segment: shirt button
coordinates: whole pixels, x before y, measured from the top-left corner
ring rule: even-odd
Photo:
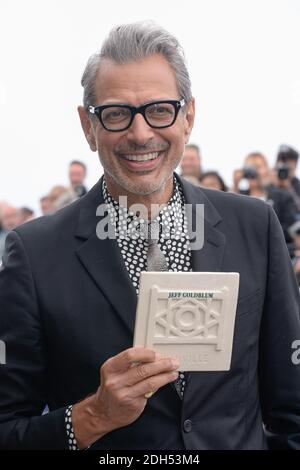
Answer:
[[[192,430],[192,421],[188,419],[183,422],[183,427],[184,431],[188,433],[189,432]]]

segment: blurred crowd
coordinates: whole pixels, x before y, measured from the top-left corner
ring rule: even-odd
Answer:
[[[86,165],[82,162],[74,159],[69,165],[69,170],[68,174],[69,178],[69,186],[57,185],[53,186],[49,193],[43,196],[39,199],[40,209],[40,215],[49,215],[54,213],[60,209],[86,194],[87,190],[85,184],[87,170]],[[13,206],[7,202],[0,202],[0,262],[3,254],[6,236],[8,232],[17,226],[34,219],[36,216],[34,212],[31,208],[25,207],[18,208]]]
[[[196,144],[189,144],[186,148],[181,165],[181,174],[192,183],[200,186],[216,190],[227,191],[258,198],[271,205],[276,213],[283,230],[288,249],[293,263],[295,273],[300,287],[300,181],[296,176],[296,171],[299,158],[299,153],[291,147],[286,145],[281,145],[275,158],[274,165],[270,166],[267,157],[258,151],[249,153],[244,159],[240,168],[233,171],[232,187],[227,187],[221,175],[215,170],[208,171],[204,170],[200,149]]]
[[[270,166],[267,158],[260,151],[249,153],[244,159],[239,169],[234,169],[231,188],[227,186],[219,172],[215,170],[205,170],[199,146],[195,144],[188,144],[185,149],[180,169],[181,176],[196,185],[215,190],[228,191],[261,199],[272,206],[281,224],[287,245],[293,264],[297,279],[300,287],[300,180],[295,176],[299,157],[299,153],[291,147],[286,145],[281,145],[275,158],[274,165]],[[86,165],[82,161],[74,160],[69,164],[69,186],[55,185],[49,193],[40,198],[40,215],[48,215],[53,213],[86,194],[87,190],[85,183],[87,171]],[[0,261],[3,253],[5,240],[7,233],[18,225],[25,223],[35,217],[34,211],[27,207],[16,208],[6,202],[0,202]]]

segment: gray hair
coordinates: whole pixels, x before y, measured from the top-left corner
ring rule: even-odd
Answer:
[[[180,98],[184,98],[185,102],[189,103],[192,98],[190,77],[186,66],[184,53],[182,48],[177,39],[168,32],[151,21],[146,22],[139,22],[117,26],[111,30],[108,37],[104,42],[100,51],[91,56],[87,64],[82,77],[81,84],[84,89],[83,103],[86,110],[89,105],[95,105],[95,93],[94,86],[97,74],[99,70],[102,59],[109,59],[118,64],[124,64],[132,61],[136,61],[155,54],[161,54],[166,60],[175,72]]]

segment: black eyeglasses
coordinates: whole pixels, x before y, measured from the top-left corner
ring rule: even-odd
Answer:
[[[96,106],[89,106],[88,108],[89,112],[96,115],[104,128],[108,131],[117,132],[127,130],[131,125],[136,114],[141,113],[148,125],[153,128],[166,128],[173,125],[177,117],[179,111],[185,104],[185,99],[179,100],[166,100],[148,103],[138,107],[123,104]]]

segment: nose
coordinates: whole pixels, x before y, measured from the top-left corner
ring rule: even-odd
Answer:
[[[137,114],[136,114],[130,127],[127,132],[127,139],[132,142],[142,145],[146,143],[154,137],[154,129],[153,129],[148,125],[143,116],[139,113]]]

